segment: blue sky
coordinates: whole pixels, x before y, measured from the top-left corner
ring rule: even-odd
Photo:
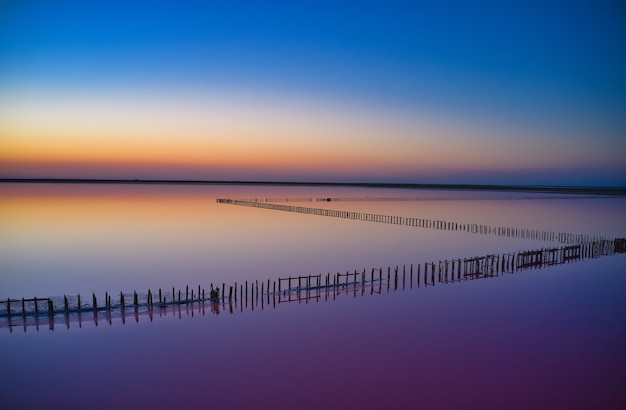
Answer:
[[[457,130],[474,130],[459,139],[471,146],[482,145],[504,156],[528,143],[534,151],[548,151],[542,162],[505,170],[497,163],[487,166],[435,171],[427,177],[444,181],[475,173],[477,182],[489,182],[489,173],[511,172],[511,182],[625,184],[626,120],[626,6],[619,2],[414,2],[149,2],[7,1],[0,6],[0,107],[21,106],[24,112],[37,101],[55,96],[66,105],[70,122],[72,102],[78,106],[104,92],[124,98],[157,94],[164,100],[178,101],[217,95],[239,95],[252,106],[270,99],[282,101],[278,107],[309,103],[314,113],[325,109],[341,113],[343,109],[371,118],[371,111],[394,117],[407,128],[433,118],[437,132],[426,138],[424,129],[415,129],[425,146],[434,146]],[[405,164],[403,169],[381,171],[382,178],[417,180],[426,174]],[[378,135],[400,145],[409,134],[395,138],[396,129]],[[7,132],[1,139],[13,146],[20,134]],[[571,144],[565,159],[558,157],[559,148]],[[6,112],[0,119],[9,122],[19,115]],[[5,167],[4,174],[15,174],[11,167]],[[473,136],[481,133],[489,137],[475,140]],[[357,176],[338,173],[337,178]],[[532,180],[522,181],[526,172]],[[323,117],[312,115],[311,122]],[[11,123],[11,130],[22,126]]]

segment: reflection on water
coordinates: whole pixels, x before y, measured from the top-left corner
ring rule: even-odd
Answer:
[[[226,199],[218,198],[217,203],[251,207],[305,214],[372,222],[432,229],[463,232],[476,234],[525,239],[539,241],[580,244],[597,240],[588,235],[567,233],[560,233],[538,230],[519,228],[473,224],[461,224],[457,222],[441,220],[435,220],[419,218],[408,218],[400,216],[317,208],[298,206],[283,205],[271,203],[268,199],[261,201],[257,199]],[[293,199],[283,198],[277,202],[295,202],[306,201],[306,199],[298,198]],[[405,199],[394,198],[372,198],[372,201],[396,201]],[[350,199],[336,199],[326,198],[326,202],[341,200],[346,202]],[[355,198],[355,200],[365,202],[366,198]],[[416,198],[405,198],[415,202]]]
[[[111,326],[114,318],[119,318],[122,324],[126,324],[127,309],[133,309],[135,322],[139,323],[139,316],[147,316],[151,323],[156,313],[159,317],[168,316],[169,311],[180,319],[183,305],[187,316],[194,317],[194,309],[203,316],[208,303],[211,313],[219,315],[222,310],[229,312],[260,309],[273,308],[283,303],[329,300],[329,294],[334,301],[341,294],[365,295],[366,291],[371,295],[382,293],[385,287],[387,292],[405,290],[408,282],[409,289],[417,288],[477,279],[498,277],[502,274],[549,267],[589,259],[594,259],[626,252],[626,238],[617,238],[612,240],[598,240],[578,245],[525,251],[516,253],[447,260],[423,264],[423,274],[421,264],[406,266],[387,267],[386,271],[382,268],[372,268],[368,278],[367,270],[325,275],[324,279],[321,274],[283,278],[273,281],[262,282],[259,290],[259,281],[252,282],[248,292],[248,283],[228,287],[228,294],[224,283],[221,291],[212,285],[208,297],[199,285],[194,298],[194,288],[189,294],[189,285],[185,290],[184,297],[181,289],[172,289],[170,301],[159,288],[156,303],[150,289],[145,296],[133,291],[132,303],[125,304],[125,294],[121,292],[118,299],[113,300],[111,295],[105,294],[105,306],[97,305],[97,297],[93,293],[91,305],[82,303],[80,295],[75,298],[63,297],[63,309],[54,309],[54,302],[61,298],[40,298],[0,301],[0,330],[7,329],[12,333],[14,327],[22,327],[24,331],[31,325],[39,332],[40,326],[55,330],[55,322],[63,313],[67,329],[70,329],[70,322],[77,322],[82,329],[83,313],[93,312],[93,323],[98,326],[100,312],[103,312],[104,320]],[[39,308],[43,302],[46,308]]]
[[[26,186],[18,185],[0,185],[0,273],[0,298],[101,293],[117,289],[177,288],[187,284],[244,282],[266,277],[280,277],[397,264],[409,264],[427,260],[441,260],[463,255],[512,252],[526,248],[544,246],[545,236],[533,239],[537,246],[529,245],[522,235],[536,237],[531,232],[551,232],[611,238],[623,236],[626,217],[620,210],[626,205],[624,198],[599,198],[527,200],[525,194],[501,194],[502,201],[481,200],[494,194],[447,192],[363,189],[262,187],[94,186],[86,185]],[[248,197],[291,198],[403,197],[412,199],[419,195],[424,201],[315,202],[317,208],[392,216],[417,221],[444,221],[475,230],[492,233],[471,238],[465,232],[436,229],[421,229],[410,226],[366,223],[362,221],[283,212],[271,212],[254,208],[225,206],[216,202],[216,198]],[[511,236],[497,236],[493,234],[499,228],[524,228]]]
[[[624,238],[626,198],[539,196],[526,194],[313,187],[143,186],[25,186],[0,184],[0,301],[25,296],[11,303],[11,327],[6,304],[0,334],[0,407],[5,408],[304,408],[509,408],[624,408],[625,334],[622,330],[626,311],[623,242],[601,243],[594,238]],[[216,198],[261,198],[341,198],[297,203],[303,207],[434,221],[447,230],[348,219],[219,204]],[[581,234],[591,242],[559,245],[546,235],[527,235],[525,231]],[[494,226],[525,230],[521,235],[493,235]],[[491,227],[491,234],[470,234],[473,225]],[[348,198],[406,198],[406,200],[352,201]],[[465,232],[451,229],[450,222],[471,227]],[[221,292],[211,295],[211,282]],[[50,301],[56,314],[46,313]],[[107,293],[122,288],[124,294]]]

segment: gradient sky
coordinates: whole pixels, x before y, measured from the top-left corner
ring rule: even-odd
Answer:
[[[622,1],[462,2],[301,2],[27,1],[0,1],[0,177],[157,178],[212,179],[503,183],[626,186],[626,7]]]

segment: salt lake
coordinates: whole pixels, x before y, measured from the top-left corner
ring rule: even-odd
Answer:
[[[593,241],[626,237],[626,198],[546,194],[315,186],[4,184],[0,186],[0,300],[83,295],[89,304],[94,294],[102,301],[105,294],[163,292],[170,299],[171,291],[236,285],[237,300],[206,301],[109,312],[58,313],[53,317],[6,317],[0,317],[0,359],[4,365],[0,383],[0,408],[76,407],[297,408],[622,408],[626,404],[625,255],[614,250],[576,255],[563,263],[536,263],[520,269],[502,268],[506,255],[578,245],[577,240]],[[274,283],[280,278],[319,275],[322,281],[356,270],[354,284],[285,293],[262,291],[260,296],[242,297],[243,284]],[[490,255],[500,258],[485,272],[456,275],[460,261]],[[393,218],[385,222],[366,220],[358,215],[382,215]],[[244,199],[240,204],[217,200]]]

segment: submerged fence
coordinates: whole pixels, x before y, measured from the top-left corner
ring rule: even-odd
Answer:
[[[278,204],[253,199],[228,199],[218,198],[216,203],[258,208],[281,211],[355,220],[390,224],[450,231],[467,232],[467,233],[534,240],[539,240],[547,242],[556,242],[564,244],[582,244],[604,239],[582,234],[577,234],[510,227],[463,223],[449,221],[407,217],[372,213],[328,209]]]
[[[207,291],[200,286],[163,290],[113,294],[107,293],[99,300],[95,293],[86,298],[80,295],[59,297],[10,299],[0,301],[0,329],[7,327],[11,333],[14,328],[40,327],[54,330],[56,323],[64,323],[69,330],[72,321],[82,327],[85,316],[97,326],[103,320],[111,325],[114,318],[125,324],[128,316],[133,317],[138,324],[140,316],[146,316],[152,321],[155,316],[182,315],[183,310],[192,316],[197,312],[204,315],[208,306],[211,313],[230,312],[260,309],[285,303],[316,301],[334,299],[343,294],[379,294],[385,290],[433,286],[439,283],[452,283],[483,278],[490,278],[531,269],[538,269],[626,252],[626,238],[616,238],[609,240],[603,239],[583,244],[523,251],[514,253],[492,254],[475,257],[453,259],[383,268],[379,267],[353,272],[286,277],[264,281],[247,281],[229,286],[223,283],[221,287],[215,287],[212,283]]]

